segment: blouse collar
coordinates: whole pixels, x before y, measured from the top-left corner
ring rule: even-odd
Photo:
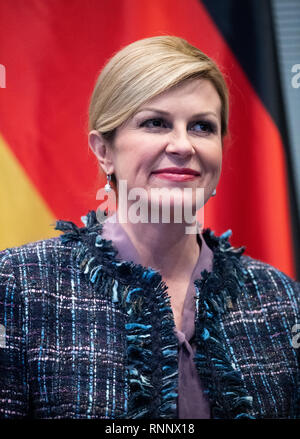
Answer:
[[[116,257],[122,260],[133,262],[135,264],[141,264],[141,258],[127,233],[118,220],[117,214],[115,213],[103,223],[102,236],[104,239],[112,241],[118,253],[117,253]],[[198,232],[196,236],[197,241],[200,247],[199,256],[193,271],[191,280],[193,281],[201,277],[201,271],[206,270],[210,272],[212,269],[213,253],[206,243],[201,234],[199,226],[198,228]]]

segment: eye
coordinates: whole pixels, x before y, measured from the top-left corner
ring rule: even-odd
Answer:
[[[208,134],[213,133],[216,131],[216,128],[214,124],[208,121],[198,121],[192,124],[190,129],[191,129],[197,132],[204,133]]]
[[[166,128],[167,126],[166,122],[163,119],[159,118],[155,118],[151,119],[148,119],[141,123],[140,127],[155,128]]]

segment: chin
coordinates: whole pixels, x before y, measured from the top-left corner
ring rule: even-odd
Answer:
[[[190,218],[191,215],[196,216],[196,203],[189,200],[184,200],[180,197],[178,198],[174,198],[170,200],[153,200],[149,205],[151,212],[155,212],[165,216],[170,214],[170,218],[178,218],[176,222],[180,223],[184,222],[184,218]]]

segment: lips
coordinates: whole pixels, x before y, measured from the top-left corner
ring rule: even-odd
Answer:
[[[189,168],[185,168],[171,167],[172,168],[167,168],[159,169],[155,171],[152,172],[155,174],[161,174],[159,173],[168,174],[179,174],[199,176],[200,174],[199,172]]]

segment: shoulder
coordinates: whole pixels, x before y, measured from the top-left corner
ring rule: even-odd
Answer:
[[[16,247],[8,248],[4,250],[0,251],[0,288],[3,294],[8,291],[7,287],[14,288],[23,292],[32,289],[34,285],[45,288],[57,279],[63,271],[70,271],[72,267],[76,267],[74,251],[76,243],[72,242],[65,242],[59,237],[55,237],[49,239],[36,241]]]
[[[300,283],[290,277],[275,267],[267,263],[244,254],[246,247],[242,247],[236,248],[232,246],[229,239],[232,234],[232,230],[228,230],[220,236],[216,236],[214,232],[206,228],[203,234],[206,242],[213,252],[215,257],[221,255],[220,260],[224,265],[228,259],[233,260],[236,269],[241,269],[248,282],[258,283],[260,287],[264,284],[271,284],[274,289],[283,287],[287,288],[290,287],[299,292]]]
[[[300,283],[295,280],[286,274],[282,271],[271,265],[267,263],[257,259],[255,259],[247,255],[241,255],[241,262],[243,266],[247,273],[248,277],[261,284],[263,283],[272,282],[273,286],[290,286],[294,288],[299,291]]]
[[[236,248],[232,246],[229,239],[232,233],[230,229],[220,236],[216,236],[211,230],[206,229],[204,236],[207,243],[214,253],[214,270],[219,269],[222,275],[223,281],[227,279],[227,283],[234,286],[233,291],[238,290],[237,294],[231,294],[239,298],[239,302],[245,306],[253,306],[257,309],[266,308],[273,309],[279,312],[284,309],[291,314],[295,315],[299,315],[300,303],[300,283],[296,281],[275,267],[267,263],[244,254],[245,247]],[[222,270],[218,268],[221,264]]]
[[[258,260],[244,254],[241,258],[241,263],[243,267],[245,275],[245,283],[248,293],[248,298],[256,302],[258,307],[269,310],[278,314],[284,313],[296,319],[300,312],[300,283],[295,280],[277,268],[265,262]]]
[[[72,250],[74,243],[62,241],[61,237],[56,237],[48,239],[32,242],[16,247],[7,248],[1,251],[0,252],[0,269],[9,266],[16,267],[20,265],[35,263],[41,264],[47,262],[48,264],[69,255]]]

